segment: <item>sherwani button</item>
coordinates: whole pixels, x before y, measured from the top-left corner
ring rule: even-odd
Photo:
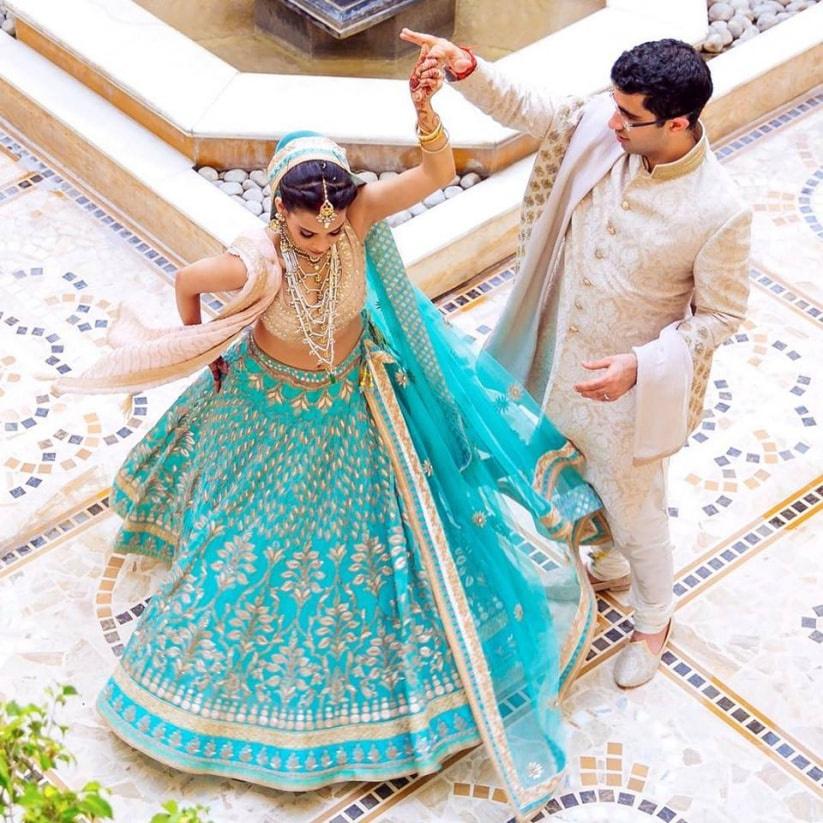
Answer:
[[[592,285],[592,281],[589,278],[585,277],[583,279],[583,284],[586,286],[590,286]]]
[[[621,205],[624,210],[628,210],[630,209],[630,205],[628,201],[624,200]]]
[[[574,303],[575,307],[582,310],[583,306],[582,302],[578,299],[576,299]]]
[[[604,255],[604,252],[599,248],[595,250],[595,257],[598,259],[603,259]]]
[[[616,234],[616,230],[614,226],[610,223],[609,223],[607,227],[607,230],[610,235],[614,235]]]
[[[571,325],[569,328],[569,332],[572,333],[576,333],[580,330],[579,329],[576,325]]]

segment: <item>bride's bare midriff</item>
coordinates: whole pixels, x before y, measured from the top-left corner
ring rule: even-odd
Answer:
[[[253,331],[254,340],[261,350],[279,362],[296,369],[311,371],[321,370],[316,360],[309,352],[305,343],[288,343],[273,336],[266,328],[261,319],[255,325]],[[344,361],[358,343],[361,335],[363,326],[361,317],[357,316],[335,334],[334,362],[335,366]]]
[[[266,328],[261,318],[255,325],[253,332],[254,339],[261,350],[279,362],[296,369],[311,371],[320,371],[323,367],[319,366],[316,360],[310,353],[304,341],[289,343],[273,336]],[[362,319],[358,314],[347,325],[337,331],[334,348],[334,367],[345,360],[357,344],[361,336],[363,328]],[[285,268],[285,264],[279,252],[279,243],[274,233],[267,227],[266,232],[278,254],[278,258],[281,268]]]

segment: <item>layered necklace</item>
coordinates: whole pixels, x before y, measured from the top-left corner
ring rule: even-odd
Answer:
[[[284,224],[279,229],[280,247],[285,266],[285,278],[289,300],[294,309],[306,345],[321,367],[328,371],[332,371],[334,364],[335,325],[341,278],[341,263],[336,243],[324,254],[316,257],[296,248]]]

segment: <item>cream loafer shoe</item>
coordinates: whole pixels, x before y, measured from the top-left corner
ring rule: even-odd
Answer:
[[[618,656],[614,671],[614,679],[617,685],[623,688],[633,688],[644,684],[653,678],[658,668],[672,629],[672,620],[668,625],[660,651],[656,654],[652,653],[645,641],[641,640],[627,643]]]
[[[585,565],[590,582],[595,593],[603,591],[624,592],[629,590],[631,585],[631,578],[630,574],[615,578],[604,580],[598,579],[593,573],[590,565],[587,561]]]

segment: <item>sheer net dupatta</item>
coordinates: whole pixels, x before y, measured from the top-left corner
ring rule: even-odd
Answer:
[[[78,376],[61,378],[53,384],[53,393],[112,393],[141,391],[190,375],[218,357],[242,331],[262,314],[274,298],[280,286],[281,275],[274,248],[265,230],[261,227],[240,235],[227,251],[240,257],[247,269],[248,277],[243,287],[212,321],[196,325],[159,328],[145,326],[126,304],[121,305],[107,337],[111,350]]]
[[[592,592],[585,583],[577,549],[580,542],[598,539],[599,500],[574,467],[582,458],[542,415],[529,397],[488,354],[477,359],[467,344],[445,325],[434,306],[409,283],[388,227],[381,223],[367,238],[369,309],[375,342],[367,346],[365,392],[379,431],[391,455],[406,516],[429,577],[443,623],[486,748],[519,815],[527,814],[549,800],[565,765],[559,700],[585,655],[595,616]]]

